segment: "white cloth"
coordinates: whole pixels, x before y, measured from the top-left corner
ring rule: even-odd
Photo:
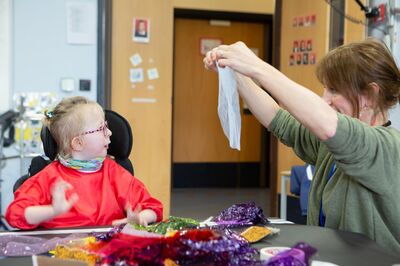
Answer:
[[[237,82],[233,70],[228,67],[222,68],[218,67],[219,79],[219,88],[218,109],[218,113],[223,130],[225,135],[228,139],[231,148],[235,149],[240,150],[241,119],[240,110],[239,97],[237,87]]]

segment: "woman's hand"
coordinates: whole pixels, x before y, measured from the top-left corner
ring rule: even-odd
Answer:
[[[221,45],[215,48],[208,52],[203,60],[206,69],[217,70],[216,65],[223,67],[227,66],[236,71],[244,75],[254,78],[257,73],[260,67],[265,63],[258,57],[242,42],[237,42],[231,45]]]
[[[207,52],[205,57],[203,59],[204,67],[209,70],[213,70],[217,72],[217,52],[215,47],[214,49]]]
[[[66,190],[72,189],[73,188],[71,184],[61,179],[60,179],[55,182],[55,183],[52,189],[52,206],[54,211],[54,215],[57,216],[64,213],[68,212],[72,207],[78,200],[79,198],[77,194],[76,193],[72,194],[70,198],[68,200],[66,197]]]
[[[282,73],[256,56],[243,42],[238,42],[231,45],[221,45],[209,51],[203,61],[207,69],[216,70],[216,64],[220,67],[229,67],[235,71],[240,73],[248,78],[237,77],[239,92],[241,96],[249,106],[251,111],[264,126],[268,127],[280,108],[275,101],[276,100],[297,119],[300,123],[306,127],[318,138],[323,141],[328,139],[335,135],[338,121],[337,113],[325,102],[318,95],[290,79]],[[262,90],[268,91],[267,95]]]

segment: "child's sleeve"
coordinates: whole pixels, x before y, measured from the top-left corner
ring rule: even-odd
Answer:
[[[30,224],[26,221],[25,216],[25,209],[30,206],[42,205],[49,200],[45,193],[43,193],[43,184],[40,184],[37,182],[38,178],[31,177],[16,191],[14,195],[14,199],[8,207],[6,212],[5,217],[8,223],[13,227],[26,230],[37,228],[38,224]]]
[[[150,209],[154,211],[156,213],[157,217],[157,222],[161,221],[163,218],[163,206],[161,202],[155,198],[151,196],[147,189],[146,188],[143,183],[134,177],[131,178],[135,179],[131,182],[130,193],[128,193],[127,202],[129,202],[132,207],[133,210],[139,206],[139,204],[142,210],[146,209]]]
[[[119,167],[120,173],[116,175],[118,180],[115,180],[118,192],[118,196],[120,204],[125,207],[128,202],[134,211],[139,205],[142,210],[147,209],[151,209],[156,213],[157,217],[157,222],[162,220],[163,216],[163,206],[161,202],[155,198],[151,196],[143,183],[133,176],[127,171]]]

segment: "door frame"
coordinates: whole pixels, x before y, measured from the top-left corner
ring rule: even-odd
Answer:
[[[278,141],[276,137],[272,136],[270,138],[270,178],[270,197],[271,200],[270,205],[270,215],[277,217],[278,215],[278,190],[277,186],[278,172]],[[273,65],[276,69],[280,70],[281,46],[281,35],[282,13],[282,0],[275,0],[275,7],[273,23],[272,51],[274,51],[271,60]]]
[[[272,33],[269,39],[269,44],[270,50],[265,49],[265,56],[264,60],[271,62],[274,67],[280,69],[280,47],[282,0],[275,0],[275,10],[274,15],[268,14],[261,14],[234,12],[227,12],[174,8],[174,18],[191,18],[214,19],[237,21],[257,22],[271,25]],[[105,108],[111,108],[111,60],[112,10],[112,0],[98,0],[98,94],[98,102]],[[270,216],[277,216],[278,206],[277,183],[277,152],[278,142],[276,138],[271,135],[267,142],[266,130],[264,130],[262,142],[261,159],[261,172],[265,177],[268,163],[269,169],[268,174],[270,194]],[[172,169],[172,160],[171,162],[171,171]]]
[[[98,83],[97,92],[97,101],[103,108],[107,109],[111,109],[111,74],[112,76],[111,67],[111,53],[112,49],[111,45],[112,39],[112,0],[97,0],[98,7],[97,14],[97,42],[98,46],[97,51],[97,85]]]
[[[176,18],[197,19],[202,19],[211,20],[209,19],[224,20],[246,22],[254,22],[261,23],[265,25],[270,25],[269,29],[265,26],[264,37],[265,41],[264,48],[264,60],[275,66],[279,59],[275,56],[279,50],[279,41],[277,44],[276,38],[281,36],[276,36],[275,16],[268,14],[256,14],[252,13],[230,12],[215,11],[174,8],[174,21]],[[268,184],[259,184],[262,185],[267,185],[270,189],[270,205],[271,215],[276,216],[277,208],[277,191],[276,187],[277,169],[277,145],[278,143],[275,137],[270,136],[268,142],[268,131],[263,127],[263,131],[261,137],[261,149],[260,168],[261,176],[266,177],[262,180],[268,180]],[[173,163],[171,160],[171,172],[173,168]],[[173,89],[175,86],[175,80],[173,80]],[[172,146],[173,148],[173,139],[171,139]],[[172,115],[174,112],[174,108],[172,108]],[[172,94],[174,98],[174,89],[173,90]],[[173,177],[172,172],[170,177]],[[171,148],[171,154],[173,151]]]

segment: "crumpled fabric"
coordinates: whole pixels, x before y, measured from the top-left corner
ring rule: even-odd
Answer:
[[[235,204],[228,208],[222,211],[218,216],[212,220],[218,224],[216,225],[221,225],[227,227],[236,227],[248,225],[264,224],[264,225],[269,223],[268,219],[265,216],[262,209],[253,202],[249,202],[247,203]]]
[[[258,265],[257,255],[258,253],[256,249],[251,247],[247,241],[219,234],[209,229],[191,229],[176,232],[173,236],[167,237],[146,237],[121,234],[114,235],[112,240],[95,252],[102,256],[101,264],[114,265],[163,265],[166,259],[172,260],[179,265],[236,265],[240,266],[249,265]]]
[[[300,242],[296,244],[290,249],[282,252],[278,254],[273,257],[268,261],[267,266],[310,266],[310,259],[318,250],[312,246],[304,242]]]
[[[65,244],[69,242],[78,238],[82,238],[87,236],[87,234],[72,234],[64,238],[56,237],[50,239],[46,239],[39,237],[28,236],[18,235],[4,235],[0,236],[0,256],[28,256],[46,253],[55,248],[57,244]]]

